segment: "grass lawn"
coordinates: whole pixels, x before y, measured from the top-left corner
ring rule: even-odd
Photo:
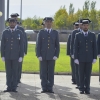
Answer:
[[[28,54],[24,57],[23,68],[24,73],[25,71],[28,72],[38,72],[39,70],[39,62],[36,56],[35,55],[35,45],[31,44],[29,44],[28,47]],[[58,60],[56,61],[55,72],[71,72],[70,63],[70,57],[68,56],[66,56],[66,45],[60,45],[60,55]],[[98,64],[98,60],[97,63],[93,65],[93,72],[98,72],[99,69]],[[5,63],[1,61],[1,60],[0,58],[0,71],[4,71],[5,69],[4,64]]]

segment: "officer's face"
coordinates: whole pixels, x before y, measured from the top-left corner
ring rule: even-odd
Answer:
[[[79,26],[81,30],[82,28],[83,27],[81,23],[80,22]]]
[[[79,27],[80,26],[75,26],[74,24],[74,29],[78,29]]]
[[[10,22],[9,23],[10,28],[15,28],[16,24],[16,22],[12,22],[14,21]]]
[[[51,28],[52,26],[52,21],[51,20],[47,20],[46,22],[45,20],[45,25],[47,28]]]
[[[84,31],[88,31],[89,27],[89,24],[83,24],[82,27]]]

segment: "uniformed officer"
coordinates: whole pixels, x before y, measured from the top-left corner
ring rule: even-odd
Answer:
[[[81,18],[79,22],[78,20],[79,26],[79,28],[78,28],[74,30],[73,31],[71,35],[71,57],[74,61],[74,46],[75,40],[74,42],[75,38],[75,33],[76,35],[79,31],[80,32],[80,26],[82,22],[82,20]],[[79,89],[79,74],[78,65],[74,63],[75,71],[75,80],[77,85],[76,89]]]
[[[50,93],[54,93],[53,90],[54,80],[54,76],[55,62],[59,56],[59,50],[60,52],[59,43],[59,38],[58,33],[57,31],[52,29],[52,23],[53,19],[50,17],[46,17],[45,19],[44,17],[45,25],[46,28],[40,31],[38,36],[37,45],[37,55],[40,62],[41,68],[41,83],[43,92],[42,90],[41,93],[49,92]],[[47,76],[48,74],[48,78]]]
[[[82,32],[81,32],[77,34],[76,33],[75,44],[75,55],[74,53],[75,59],[75,63],[78,64],[79,64],[79,74],[80,78],[79,76],[80,80],[80,94],[84,94],[84,90],[86,94],[90,94],[90,81],[92,66],[92,64],[96,62],[97,56],[97,52],[96,39],[95,34],[89,31],[88,32],[89,27],[89,23],[92,22],[88,19],[83,19],[82,24],[83,28],[82,26],[83,29]]]
[[[97,53],[99,59],[100,57],[100,33],[98,34],[97,43]]]
[[[76,84],[75,73],[75,71],[74,60],[71,56],[71,52],[70,53],[71,47],[71,34],[69,34],[67,44],[67,55],[69,55],[70,56],[70,60],[72,73],[72,81],[73,83],[71,84]],[[74,30],[79,28],[79,23],[78,22],[74,22],[73,24],[74,28]]]
[[[3,91],[6,92],[18,92],[16,91],[17,85],[17,74],[18,66],[18,62],[22,62],[23,54],[24,56],[23,51],[24,50],[23,46],[24,48],[23,43],[23,39],[22,32],[19,30],[15,28],[16,22],[16,20],[12,18],[10,18],[9,21],[9,25],[10,25],[9,29],[5,29],[3,32],[1,42],[1,55],[2,59],[5,63],[6,74],[7,84],[7,90]]]
[[[82,30],[82,19],[80,19],[77,21],[79,24],[79,28],[78,29],[80,33]]]
[[[16,24],[15,28],[21,30],[23,34],[24,42],[24,57],[27,53],[27,37],[23,27],[20,26],[18,22],[18,18],[19,14],[17,13],[13,13],[9,16],[11,16],[11,18],[15,18],[17,20],[17,24]],[[19,62],[18,73],[18,81],[17,79],[18,83],[21,83],[20,79],[21,80],[22,67],[23,61],[21,62]]]
[[[42,26],[45,31],[45,22],[43,21],[41,25],[42,25]],[[40,62],[39,60],[39,64],[40,72],[40,80],[41,78],[41,71]],[[37,50],[36,52],[37,44],[37,38],[36,41],[36,45],[35,49],[36,55],[37,57]],[[38,39],[38,35],[37,33],[37,37]]]

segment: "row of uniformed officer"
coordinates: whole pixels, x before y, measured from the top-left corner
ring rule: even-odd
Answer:
[[[3,61],[5,61],[6,76],[7,82],[7,90],[3,91],[6,92],[17,92],[16,90],[17,86],[17,82],[18,68],[18,62],[22,62],[22,59],[24,55],[23,51],[24,53],[24,46],[23,37],[23,33],[19,30],[15,28],[17,22],[16,19],[12,18],[10,18],[9,21],[9,28],[4,30],[2,35],[1,44],[1,56]]]
[[[76,76],[75,71],[75,67],[74,60],[71,56],[71,52],[70,53],[71,47],[71,38],[72,32],[70,35],[69,33],[67,44],[67,55],[69,55],[70,57],[70,62],[72,73],[72,81],[73,83],[71,84],[76,84],[76,79],[75,74]],[[74,22],[73,24],[74,28],[74,30],[77,30],[79,27],[79,23],[78,22]]]
[[[74,46],[75,42],[75,35],[82,30],[82,19],[78,20],[77,23],[79,23],[79,28],[78,28],[74,30],[73,31],[71,35],[71,54],[70,52],[71,56],[71,57],[74,61],[74,52],[75,44]],[[74,63],[75,76],[75,80],[74,84],[76,81],[77,86],[76,89],[79,89],[79,68],[78,64]]]
[[[51,17],[47,17],[45,18],[44,19],[45,25],[45,29],[43,29],[39,32],[37,40],[37,49],[36,47],[37,56],[40,62],[41,72],[41,81],[42,91],[41,91],[42,93],[46,92],[53,93],[54,77],[55,61],[59,56],[59,50],[60,52],[59,43],[59,38],[58,33],[57,31],[52,29],[52,23],[53,19]]]
[[[76,34],[75,39],[74,55],[75,63],[79,65],[79,82],[80,88],[79,86],[80,94],[84,94],[84,91],[86,94],[90,94],[90,80],[92,68],[92,64],[96,62],[97,56],[97,52],[96,39],[95,34],[93,32],[89,31],[89,23],[92,22],[88,19],[83,19],[82,22],[82,31]]]

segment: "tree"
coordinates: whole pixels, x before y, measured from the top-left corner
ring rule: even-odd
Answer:
[[[67,28],[67,22],[68,14],[65,7],[66,6],[62,7],[55,13],[54,17],[56,28],[61,28],[59,29]]]
[[[74,8],[72,3],[70,3],[69,10],[69,15],[72,14],[74,14]]]
[[[92,30],[97,30],[98,29],[98,25],[97,22],[98,24],[97,17],[97,12],[95,8],[96,2],[97,1],[93,1],[91,2],[90,13],[90,18],[92,22],[91,27]]]

